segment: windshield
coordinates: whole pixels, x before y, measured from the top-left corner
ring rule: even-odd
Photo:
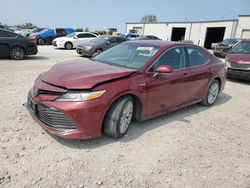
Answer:
[[[105,36],[100,36],[98,37],[97,37],[94,39],[89,42],[98,43],[105,43],[109,38]]]
[[[238,41],[237,39],[225,39],[222,43],[226,45],[236,44]]]
[[[250,54],[250,42],[241,42],[235,46],[230,52],[230,53],[245,54]]]
[[[75,36],[76,33],[74,32],[72,33],[67,35],[66,37],[71,37]]]
[[[116,46],[100,54],[93,58],[92,59],[92,60],[96,61],[113,65],[126,67],[136,69],[138,70],[144,66],[156,53],[159,49],[159,47],[154,46],[150,45],[133,43],[123,43],[121,44]]]

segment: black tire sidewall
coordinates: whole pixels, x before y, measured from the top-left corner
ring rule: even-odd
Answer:
[[[104,133],[108,135],[116,138],[120,138],[124,136],[127,132],[129,128],[129,125],[127,129],[124,133],[122,133],[120,131],[120,125],[121,115],[124,109],[124,108],[129,101],[130,101],[133,103],[133,107],[134,109],[134,105],[133,98],[129,96],[122,98],[117,101],[111,105],[111,106],[107,113],[107,116],[104,121]],[[107,132],[109,133],[105,132],[105,128],[107,128],[111,131]],[[110,121],[114,119],[114,118],[115,116],[115,121],[115,122]],[[113,124],[113,125],[110,124],[114,123]],[[117,117],[118,115],[118,118],[116,118]],[[108,126],[110,127],[105,127]],[[113,130],[114,129],[116,130]]]

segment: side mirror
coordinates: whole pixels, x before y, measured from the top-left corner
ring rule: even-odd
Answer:
[[[165,74],[169,74],[173,72],[173,68],[171,66],[161,65],[156,69],[155,73],[156,71],[156,73]]]
[[[106,43],[108,46],[111,42],[110,41],[106,41]]]
[[[156,70],[153,76],[153,77],[157,77],[156,78],[161,74],[169,74],[173,72],[173,68],[171,66],[161,65],[160,65]]]
[[[77,39],[79,37],[75,36],[74,35],[73,39]]]

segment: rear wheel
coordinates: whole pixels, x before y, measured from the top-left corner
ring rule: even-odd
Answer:
[[[38,41],[39,46],[40,45],[44,45],[45,42],[44,39],[40,38]]]
[[[73,48],[73,46],[71,42],[67,42],[65,45],[65,49],[68,49],[69,50]]]
[[[210,106],[213,105],[217,98],[219,93],[220,87],[219,81],[218,80],[214,80],[210,85],[206,95],[202,102],[201,103],[206,106]]]
[[[10,51],[10,56],[12,59],[19,60],[23,59],[25,55],[25,50],[23,48],[19,47],[13,47]]]
[[[115,138],[120,138],[125,135],[129,128],[130,122],[131,124],[133,114],[134,106],[133,98],[129,96],[122,98],[117,101],[112,105],[107,114],[104,121],[104,133]]]

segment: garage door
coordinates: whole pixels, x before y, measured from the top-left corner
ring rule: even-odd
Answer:
[[[250,39],[250,30],[242,30],[242,33],[241,38],[246,39]]]

